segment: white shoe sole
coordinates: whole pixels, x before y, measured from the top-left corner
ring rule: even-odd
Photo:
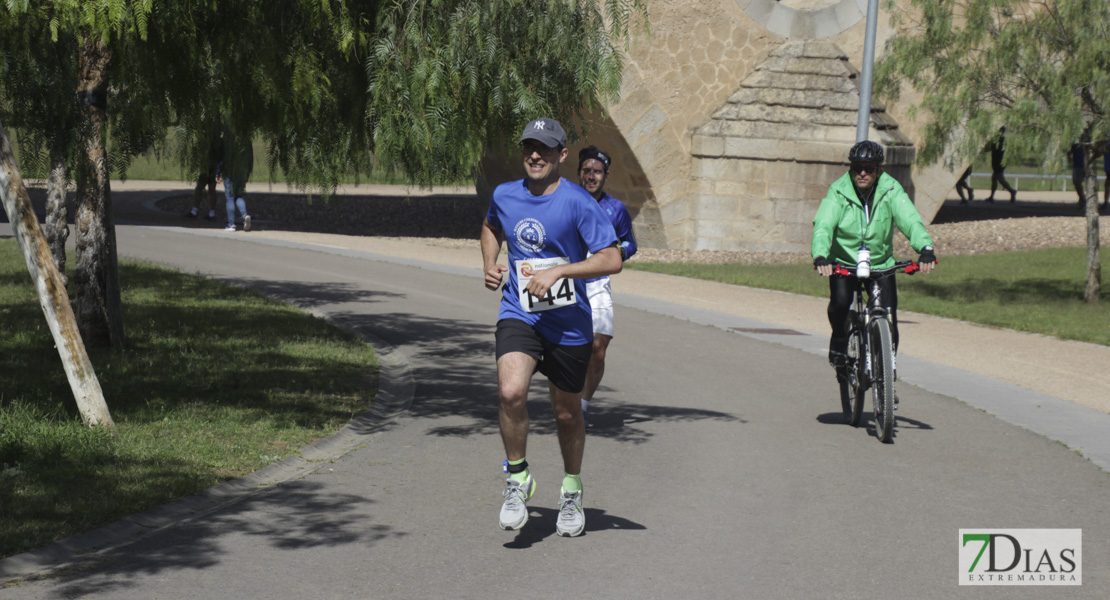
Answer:
[[[585,523],[583,522],[581,526],[577,529],[568,531],[561,528],[557,526],[557,535],[564,537],[575,537],[579,535],[584,531]]]

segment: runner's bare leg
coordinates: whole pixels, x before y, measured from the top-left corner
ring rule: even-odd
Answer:
[[[591,359],[590,361],[585,384],[581,398],[588,402],[591,401],[603,377],[605,369],[605,360],[607,348],[612,337],[604,334],[595,334],[593,343]]]
[[[526,456],[526,446],[529,423],[527,408],[528,389],[538,361],[534,358],[522,352],[510,352],[501,356],[497,361],[498,372],[499,414],[500,431],[508,460],[520,460]]]
[[[549,390],[557,427],[558,437],[564,462],[564,469],[567,474],[579,475],[581,471],[585,437],[585,426],[581,410],[579,393],[567,392],[558,388],[549,382]]]

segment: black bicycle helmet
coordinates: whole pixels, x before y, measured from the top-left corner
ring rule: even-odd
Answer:
[[[849,161],[854,163],[857,162],[870,162],[882,165],[885,159],[883,147],[879,144],[869,140],[865,140],[854,145],[849,152]]]

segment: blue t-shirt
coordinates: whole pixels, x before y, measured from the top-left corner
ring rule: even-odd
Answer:
[[[597,202],[613,226],[618,239],[618,244],[624,248],[623,261],[633,257],[638,249],[632,227],[632,219],[626,207],[622,202],[608,194],[603,192],[602,196]],[[590,281],[608,278],[605,276]]]
[[[536,312],[529,312],[522,308],[518,278],[518,265],[539,259],[565,258],[568,263],[582,262],[589,253],[599,251],[617,242],[614,229],[595,199],[582,188],[562,177],[555,191],[543,196],[534,196],[528,191],[526,179],[502,184],[495,189],[486,218],[494,231],[500,231],[506,240],[509,257],[510,277],[503,290],[498,319],[513,318],[531,324],[549,342],[560,345],[580,345],[592,342],[593,336],[592,314],[583,280],[573,278],[574,304]],[[559,290],[554,285],[551,294],[559,294]]]

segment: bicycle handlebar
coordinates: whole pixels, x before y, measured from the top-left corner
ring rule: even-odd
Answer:
[[[921,269],[919,265],[916,261],[908,260],[897,261],[893,267],[886,269],[872,271],[872,278],[876,275],[883,276],[897,272],[901,272],[912,275]],[[833,273],[835,275],[854,277],[856,273],[838,263],[834,263],[835,265]]]

